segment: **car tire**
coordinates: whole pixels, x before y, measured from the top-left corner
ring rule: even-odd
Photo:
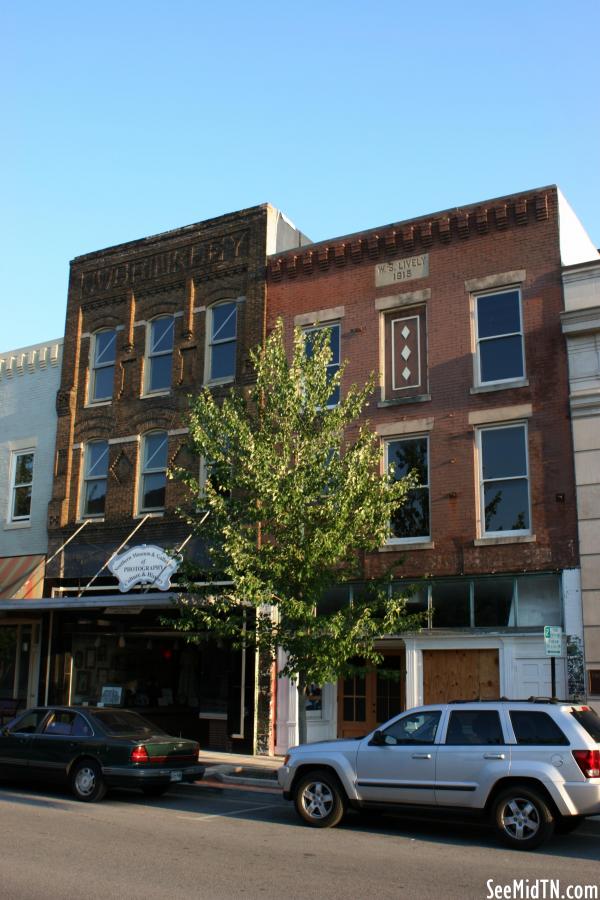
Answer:
[[[142,790],[145,796],[152,798],[158,798],[163,796],[169,789],[169,785],[146,785],[142,786]]]
[[[70,779],[70,783],[72,792],[77,799],[83,802],[96,802],[102,800],[106,793],[107,789],[102,774],[101,768],[94,760],[88,759],[84,759],[75,764],[71,772]]]
[[[556,819],[555,826],[555,833],[558,835],[566,835],[575,831],[582,823],[585,817],[576,815],[572,816],[561,816]]]
[[[554,815],[548,801],[535,790],[517,784],[512,788],[505,790],[495,798],[493,806],[493,822],[500,838],[506,845],[515,849],[526,850],[533,850],[553,835],[555,823]]]
[[[333,827],[340,822],[346,812],[346,797],[340,782],[334,774],[326,770],[313,770],[302,776],[297,783],[294,790],[294,801],[297,813],[306,824],[320,828]]]

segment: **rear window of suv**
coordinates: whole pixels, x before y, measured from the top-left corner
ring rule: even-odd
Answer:
[[[584,709],[573,709],[571,713],[576,720],[588,733],[595,742],[600,743],[600,718],[592,708],[586,708]]]
[[[569,741],[552,717],[545,712],[531,711],[520,711],[514,710],[509,712],[517,743],[523,745],[568,745]]]

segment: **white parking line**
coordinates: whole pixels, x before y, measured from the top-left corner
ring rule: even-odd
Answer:
[[[252,807],[246,807],[228,812],[211,814],[199,814],[195,816],[188,816],[180,815],[176,818],[196,821],[222,817],[232,816],[243,813],[257,811],[272,808],[278,808],[280,804],[269,804]]]

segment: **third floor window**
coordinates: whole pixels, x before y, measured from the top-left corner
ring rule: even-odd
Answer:
[[[94,334],[92,348],[92,368],[90,382],[89,402],[93,403],[112,399],[113,393],[115,361],[116,353],[116,330],[103,330]]]
[[[163,392],[170,390],[172,377],[172,359],[174,335],[174,318],[170,316],[164,316],[153,320],[149,323],[148,334],[147,365],[145,393]]]
[[[477,345],[477,380],[479,385],[507,382],[523,378],[525,374],[524,353],[520,290],[513,289],[494,293],[481,295],[475,297],[476,311]]]

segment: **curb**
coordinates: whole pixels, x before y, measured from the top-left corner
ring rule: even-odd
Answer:
[[[260,769],[249,767],[239,767],[229,764],[220,764],[213,766],[208,766],[205,771],[204,777],[227,784],[245,785],[259,787],[265,787],[280,790],[276,776],[274,771],[271,775],[261,777]]]

